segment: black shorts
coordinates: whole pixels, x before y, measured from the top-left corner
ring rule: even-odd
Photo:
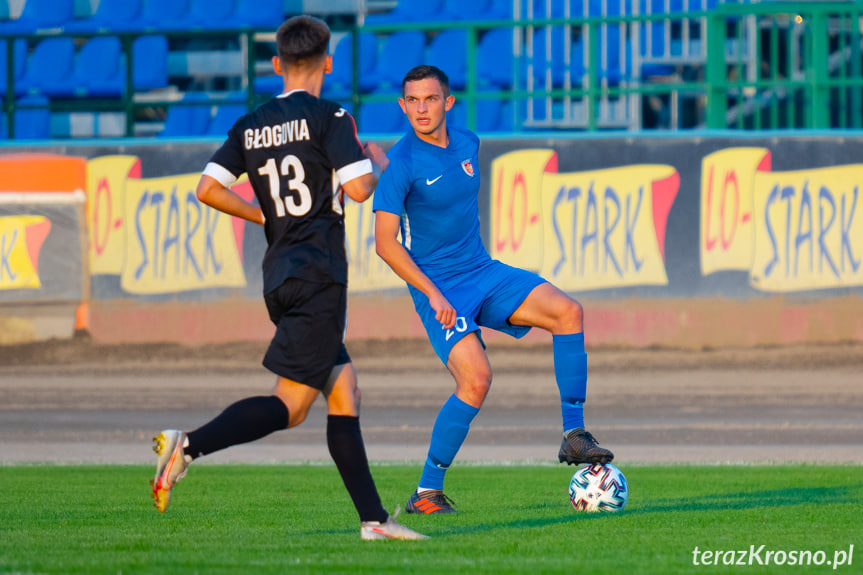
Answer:
[[[264,366],[279,376],[322,390],[325,386],[334,366],[350,363],[350,358],[344,345],[344,336],[346,321],[346,286],[341,284],[324,284],[309,282],[295,278],[289,278],[277,289],[265,295],[265,300],[270,317],[277,329],[263,361]]]

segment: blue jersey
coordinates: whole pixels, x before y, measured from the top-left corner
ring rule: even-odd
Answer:
[[[478,163],[479,138],[472,132],[455,127],[448,127],[449,143],[445,149],[421,140],[412,130],[390,149],[387,155],[391,162],[382,176],[374,194],[373,209],[395,214],[401,217],[401,231],[402,243],[420,269],[434,282],[446,280],[476,269],[491,259],[481,240],[479,222],[478,197],[480,182]]]

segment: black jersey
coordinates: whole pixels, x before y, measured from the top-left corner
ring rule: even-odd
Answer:
[[[272,100],[239,119],[229,132],[227,140],[213,156],[204,172],[228,187],[243,173],[247,173],[266,220],[265,227],[268,248],[263,261],[264,293],[269,293],[291,277],[314,282],[348,284],[342,197],[339,184],[373,171],[358,139],[354,120],[339,104],[318,98],[304,91],[295,90]]]

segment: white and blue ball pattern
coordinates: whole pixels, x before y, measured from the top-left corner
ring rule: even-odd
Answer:
[[[604,511],[619,511],[623,509],[628,499],[628,484],[622,472],[611,464],[602,465],[594,464],[587,464],[577,470],[570,481],[569,490],[570,499],[575,509],[591,512]]]

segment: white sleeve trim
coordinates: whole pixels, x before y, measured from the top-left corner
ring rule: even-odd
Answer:
[[[372,163],[370,159],[366,158],[343,167],[336,172],[341,183],[343,184],[351,180],[373,172]]]
[[[203,174],[211,177],[220,182],[223,186],[227,188],[234,184],[237,180],[237,177],[232,174],[229,170],[218,164],[209,161],[203,172]]]

